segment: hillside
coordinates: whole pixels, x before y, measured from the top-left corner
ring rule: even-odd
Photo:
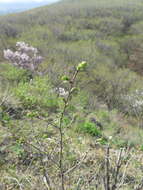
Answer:
[[[1,171],[0,188],[18,190],[89,190],[142,190],[143,184],[143,84],[143,2],[131,0],[63,0],[63,1],[50,5],[15,14],[0,16],[0,122],[0,141]],[[41,63],[38,68],[37,63]]]

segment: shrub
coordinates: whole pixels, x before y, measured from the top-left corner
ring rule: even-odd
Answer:
[[[129,34],[135,35],[139,35],[142,34],[143,28],[143,22],[141,21],[139,22],[138,22],[134,24],[130,27]]]
[[[19,83],[19,85],[14,90],[15,95],[19,98],[23,106],[28,109],[34,109],[47,108],[50,110],[55,110],[58,106],[58,101],[55,95],[52,91],[48,80],[47,77],[40,77],[38,76],[29,83],[28,82],[24,83],[23,82]]]
[[[91,135],[97,137],[101,137],[102,136],[101,132],[95,124],[90,122],[85,122],[83,123],[84,122],[80,123],[77,127],[77,130]]]
[[[7,37],[11,37],[15,38],[18,34],[20,30],[20,28],[17,28],[19,27],[12,25],[14,24],[7,23],[6,21],[2,23],[0,23],[0,33],[6,36]]]
[[[13,65],[7,64],[1,64],[0,66],[1,72],[2,70],[1,75],[2,79],[8,82],[13,85],[14,83],[18,83],[23,81],[24,82],[29,81],[31,77],[31,73],[26,71],[27,70],[23,70],[16,67],[11,66]]]
[[[40,56],[38,56],[38,52],[37,48],[35,48],[31,46],[30,46],[24,42],[17,42],[16,45],[17,51],[14,52],[11,50],[10,49],[4,50],[4,58],[9,61],[12,65],[28,70],[32,71],[33,72],[37,70],[40,63],[42,63],[43,58]]]
[[[99,18],[95,24],[95,28],[96,28],[102,33],[105,35],[108,35],[106,36],[110,35],[114,36],[114,35],[118,36],[116,35],[121,35],[123,27],[123,25],[120,19],[118,19],[111,17],[108,17],[104,18]]]
[[[124,148],[127,147],[125,148],[130,147],[134,147],[134,143],[127,141],[129,140],[123,139],[116,139],[115,141],[114,139],[112,143],[117,147],[120,148]]]
[[[93,93],[97,95],[98,99],[106,103],[109,109],[113,109],[115,108],[119,109],[123,108],[121,106],[123,102],[122,100],[122,96],[128,94],[131,90],[135,88],[135,87],[140,81],[136,74],[135,73],[130,71],[127,69],[117,69],[113,67],[106,67],[105,64],[102,68],[102,66],[97,67],[96,70],[93,71],[93,80],[95,81],[91,86],[90,88],[92,89]]]

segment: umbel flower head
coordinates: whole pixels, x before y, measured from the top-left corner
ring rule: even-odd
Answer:
[[[37,48],[35,48],[31,46],[30,46],[24,42],[17,42],[16,45],[17,51],[14,52],[9,49],[5,50],[4,51],[4,58],[8,60],[9,62],[15,66],[19,66],[18,67],[32,71],[36,71],[38,68],[39,64],[41,64],[43,60],[43,58],[42,57],[38,55],[38,51]]]

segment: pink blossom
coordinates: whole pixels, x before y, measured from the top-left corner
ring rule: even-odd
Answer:
[[[43,58],[42,57],[38,55],[38,51],[37,48],[35,48],[31,46],[30,46],[24,42],[17,42],[16,45],[17,51],[14,52],[9,49],[5,50],[4,51],[4,58],[11,62],[14,66],[17,66],[21,68],[33,71],[37,70],[40,63],[41,64],[43,60]]]

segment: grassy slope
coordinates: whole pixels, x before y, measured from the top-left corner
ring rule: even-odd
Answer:
[[[132,153],[134,158],[130,164],[127,173],[127,180],[129,180],[129,187],[124,186],[124,189],[133,189],[134,183],[138,183],[142,175],[141,161],[142,152],[139,151],[143,148],[143,131],[137,127],[143,120],[137,117],[124,117],[122,112],[121,102],[115,105],[117,101],[122,93],[126,94],[138,87],[141,88],[143,79],[134,73],[135,68],[138,66],[137,72],[140,71],[141,59],[137,61],[136,65],[132,68],[132,63],[128,57],[133,54],[135,45],[140,48],[142,43],[142,30],[141,32],[143,14],[141,1],[132,1],[102,0],[98,1],[92,0],[71,1],[65,1],[49,6],[36,9],[19,14],[0,17],[0,49],[9,48],[14,48],[15,41],[25,41],[39,48],[40,52],[45,58],[44,63],[40,69],[48,69],[48,77],[51,79],[34,79],[35,84],[25,83],[28,79],[26,74],[22,71],[5,64],[0,64],[1,74],[1,83],[7,86],[8,90],[1,86],[0,95],[1,99],[6,96],[6,109],[11,107],[19,111],[15,113],[20,115],[20,119],[8,115],[5,110],[0,129],[1,142],[1,152],[2,156],[1,163],[1,183],[12,189],[18,188],[18,185],[14,182],[12,178],[16,178],[23,185],[25,190],[44,189],[38,156],[36,151],[23,143],[28,141],[37,146],[39,140],[45,149],[50,151],[58,141],[59,136],[57,130],[47,124],[51,119],[56,120],[58,113],[49,108],[45,107],[45,101],[49,97],[43,93],[38,96],[39,92],[47,90],[48,95],[49,89],[60,84],[59,79],[62,74],[71,73],[77,63],[82,60],[86,60],[89,64],[88,70],[80,75],[78,79],[78,85],[80,89],[79,95],[75,97],[72,103],[74,107],[71,106],[65,119],[65,128],[67,127],[65,134],[65,141],[71,143],[66,143],[65,154],[67,165],[73,166],[77,160],[84,156],[84,152],[88,151],[87,157],[81,166],[79,172],[75,171],[68,179],[72,176],[74,185],[69,187],[67,183],[67,188],[76,189],[76,176],[82,176],[85,181],[83,184],[85,190],[85,185],[88,178],[92,177],[92,173],[96,173],[104,159],[104,147],[106,143],[104,139],[91,135],[84,131],[79,130],[84,124],[89,122],[90,118],[96,118],[103,126],[102,135],[107,138],[113,135],[112,146],[115,150],[121,147],[130,145],[136,148]],[[40,97],[32,108],[27,105],[26,97],[30,94],[33,97]],[[53,180],[57,171],[54,167],[50,169]],[[33,119],[29,119],[27,116],[29,112],[37,115]],[[109,111],[107,99],[115,100],[110,102],[111,109]],[[129,55],[126,53],[125,48],[128,44]],[[115,84],[117,93],[113,94]],[[77,119],[72,123],[69,122],[75,118]],[[1,61],[4,62],[1,51]],[[58,176],[55,181],[58,185]],[[46,163],[48,168],[51,163]],[[128,87],[129,91],[123,91]],[[2,114],[4,108],[0,108]],[[125,25],[127,20],[130,24]],[[55,102],[58,101],[53,95]],[[92,124],[93,128],[98,127]],[[133,44],[129,44],[130,40]],[[50,86],[45,88],[47,84]],[[132,71],[126,68],[129,67]],[[94,182],[91,187],[95,185]]]

